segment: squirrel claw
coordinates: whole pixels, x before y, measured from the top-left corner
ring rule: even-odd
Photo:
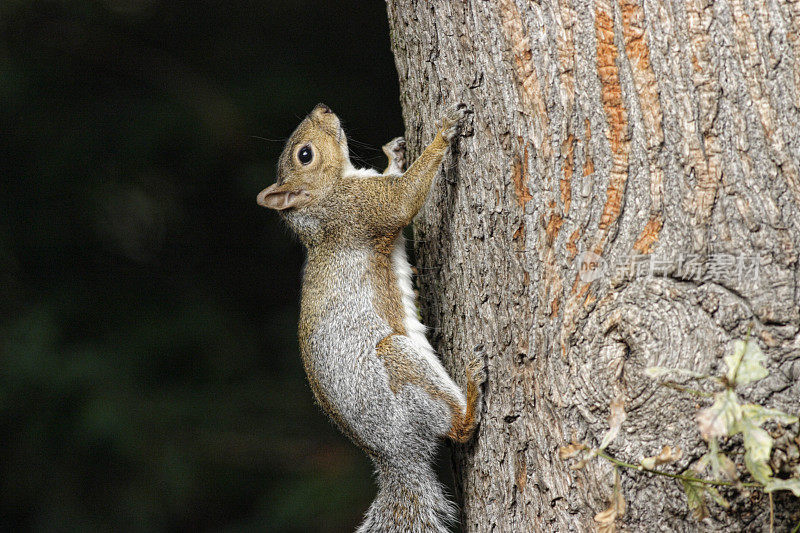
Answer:
[[[471,112],[464,103],[458,103],[448,109],[443,118],[441,127],[442,135],[448,142],[452,141],[456,136],[460,126],[467,114]]]
[[[488,381],[488,372],[484,361],[482,357],[475,357],[469,361],[466,367],[466,373],[469,380],[475,382],[479,387]]]
[[[384,153],[390,160],[401,161],[405,159],[406,143],[405,138],[401,136],[393,139],[387,143],[382,148]]]

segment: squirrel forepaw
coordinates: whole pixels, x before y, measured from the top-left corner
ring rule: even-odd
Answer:
[[[458,103],[447,110],[442,120],[441,131],[443,138],[449,142],[453,140],[458,133],[460,126],[467,114],[471,112],[464,103]]]
[[[388,159],[390,168],[395,168],[402,173],[405,167],[406,142],[404,137],[397,137],[386,143],[382,148],[384,153]]]

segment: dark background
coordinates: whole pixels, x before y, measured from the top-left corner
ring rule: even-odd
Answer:
[[[0,367],[0,531],[348,531],[354,528],[375,492],[368,460],[330,425],[313,402],[300,364],[296,336],[302,249],[274,214],[256,205],[255,194],[274,181],[274,167],[285,138],[319,100],[341,115],[350,137],[375,148],[351,148],[370,165],[384,164],[378,146],[403,132],[384,2],[103,0],[59,1],[1,0],[0,5]]]

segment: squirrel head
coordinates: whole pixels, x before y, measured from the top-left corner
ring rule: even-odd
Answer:
[[[288,218],[293,214],[306,210],[324,198],[349,164],[349,155],[346,137],[339,119],[326,104],[319,103],[303,120],[290,137],[279,159],[276,183],[260,192],[257,198],[258,204],[279,211]]]

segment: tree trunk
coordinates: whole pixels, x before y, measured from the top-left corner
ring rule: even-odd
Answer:
[[[740,391],[746,400],[797,414],[800,409],[800,298],[798,258],[800,223],[800,2],[789,0],[583,0],[499,1],[399,0],[387,4],[411,159],[433,136],[436,122],[446,105],[464,101],[475,113],[414,226],[421,308],[434,343],[453,376],[460,376],[469,354],[486,352],[489,372],[483,421],[476,441],[456,450],[456,476],[464,531],[587,531],[598,525],[593,517],[609,505],[614,485],[613,465],[598,457],[577,471],[559,457],[558,448],[574,441],[597,446],[608,428],[610,403],[621,402],[628,416],[607,452],[632,464],[658,453],[664,445],[681,446],[683,457],[662,469],[680,474],[708,451],[694,417],[712,401],[663,387],[642,372],[653,365],[721,375],[734,341],[752,335],[766,355],[769,376]],[[769,496],[758,490],[723,490],[731,509],[709,503],[710,518],[693,519],[679,481],[621,467],[621,489],[628,508],[615,525],[629,531],[767,531],[770,521]],[[784,490],[773,494],[775,531],[788,531],[800,518],[799,500]]]

